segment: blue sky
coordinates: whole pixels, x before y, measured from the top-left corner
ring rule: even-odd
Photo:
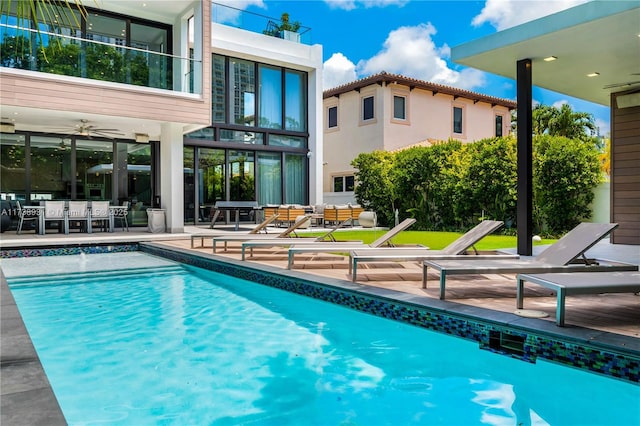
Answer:
[[[489,95],[516,100],[515,81],[458,65],[450,61],[450,48],[484,36],[585,2],[585,0],[488,0],[484,1],[454,0],[441,1],[433,0],[371,0],[367,1],[351,0],[213,0],[238,8],[272,17],[279,17],[284,12],[288,12],[291,20],[311,28],[311,43],[323,45],[323,80],[324,90],[383,71],[470,90]],[[602,135],[609,133],[609,108],[534,87],[533,97],[536,102],[548,105],[569,104],[574,110],[593,114]]]

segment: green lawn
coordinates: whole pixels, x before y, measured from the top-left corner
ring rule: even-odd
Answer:
[[[411,245],[420,244],[435,250],[441,249],[463,234],[462,233],[448,232],[420,231],[403,231],[391,240],[396,245]],[[514,236],[494,235],[489,235],[475,245],[476,249],[481,250],[490,250],[510,248],[516,248],[518,239]],[[365,243],[371,243],[382,235],[387,231],[379,230],[339,230],[334,232],[334,236],[339,240],[361,240]],[[534,245],[551,244],[558,240],[552,239],[543,239],[538,242],[534,242]],[[318,236],[324,234],[321,232],[304,233],[305,236],[309,235]]]

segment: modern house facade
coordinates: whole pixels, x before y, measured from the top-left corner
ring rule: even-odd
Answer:
[[[108,200],[114,204],[129,203],[133,225],[146,225],[146,208],[159,207],[165,211],[167,232],[181,232],[185,224],[207,221],[204,215],[216,201],[252,200],[260,204],[275,202],[317,203],[321,197],[321,183],[315,180],[321,159],[322,133],[320,112],[322,48],[263,33],[270,19],[258,16],[263,28],[237,28],[238,10],[203,0],[190,1],[135,2],[103,1],[99,10],[86,3],[86,13],[75,11],[79,26],[57,24],[35,28],[32,20],[17,20],[15,10],[1,17],[0,105],[2,110],[0,187],[2,200],[19,200],[26,205],[48,199],[71,200]]]
[[[640,245],[640,168],[637,163],[640,158],[640,77],[640,7],[638,2],[618,1],[592,1],[452,48],[452,58],[455,62],[496,74],[515,79],[518,87],[518,130],[518,167],[519,181],[518,204],[518,250],[521,255],[531,251],[531,131],[531,89],[533,85],[610,107],[611,113],[610,222],[620,224],[611,237],[611,243]]]
[[[323,93],[324,122],[324,145],[323,186],[325,203],[354,203],[355,169],[350,165],[359,153],[380,150],[392,151],[419,144],[425,144],[452,139],[469,142],[491,137],[509,135],[511,127],[511,112],[516,106],[515,102],[393,74],[384,72],[328,90]]]

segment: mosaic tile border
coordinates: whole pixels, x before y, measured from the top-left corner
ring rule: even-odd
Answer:
[[[141,251],[160,256],[182,263],[213,271],[329,302],[367,313],[434,331],[478,342],[479,348],[533,363],[539,358],[567,366],[582,369],[634,383],[640,383],[640,358],[564,341],[554,338],[474,320],[454,316],[449,313],[404,302],[384,299],[345,289],[340,289],[301,279],[247,268],[191,254],[169,250],[157,247],[141,246]]]
[[[47,256],[72,255],[77,255],[82,253],[89,254],[98,254],[120,252],[130,252],[139,251],[139,243],[132,243],[130,244],[110,244],[98,245],[94,244],[85,246],[76,244],[67,246],[29,248],[21,249],[4,249],[0,250],[0,259]]]
[[[571,367],[583,369],[633,383],[640,383],[640,358],[624,354],[560,340],[556,338],[515,329],[451,314],[437,309],[365,294],[361,292],[338,288],[294,277],[261,271],[188,253],[134,243],[48,248],[0,250],[0,258],[64,255],[78,254],[82,252],[89,254],[117,252],[142,251],[182,263],[221,273],[340,305],[366,313],[477,342],[480,348],[533,363],[539,358]]]

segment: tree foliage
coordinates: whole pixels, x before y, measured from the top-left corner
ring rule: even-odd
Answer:
[[[580,140],[544,135],[534,139],[534,173],[533,177],[534,203],[539,213],[537,219],[539,228],[545,228],[550,234],[559,234],[571,229],[584,220],[589,218],[591,214],[590,206],[594,198],[593,190],[602,180],[599,153],[594,146],[582,143]]]
[[[486,139],[470,144],[450,141],[429,147],[416,147],[394,153],[379,151],[361,154],[351,163],[356,169],[357,184],[355,190],[356,200],[367,209],[376,211],[381,225],[389,226],[394,224],[394,210],[398,209],[400,220],[411,216],[417,220],[413,228],[433,230],[464,230],[474,225],[484,217],[504,221],[507,227],[515,225],[517,193],[516,140],[512,137]],[[560,235],[591,216],[590,204],[593,200],[593,189],[601,181],[599,153],[595,146],[576,139],[543,135],[534,138],[534,222],[538,233]]]
[[[396,188],[391,175],[395,161],[395,154],[385,151],[375,151],[370,153],[361,153],[352,161],[352,165],[357,169],[355,176],[359,184],[354,191],[357,202],[361,204],[365,209],[376,211],[379,225],[388,226],[394,224],[394,212],[397,206]]]

